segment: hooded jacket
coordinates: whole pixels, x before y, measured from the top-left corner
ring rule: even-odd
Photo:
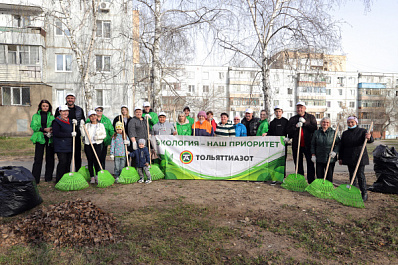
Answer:
[[[247,135],[247,130],[245,126],[241,123],[239,123],[234,125],[235,129],[235,136],[238,137],[246,137]]]
[[[145,145],[143,148],[138,148],[129,154],[131,157],[135,158],[136,166],[138,168],[142,168],[144,167],[146,163],[150,163],[150,158],[148,149]]]
[[[263,133],[268,133],[269,127],[268,120],[266,119],[264,120],[260,120],[260,124],[257,130],[256,136],[262,136]]]
[[[30,126],[34,133],[30,139],[33,143],[45,144],[45,140],[44,133],[41,129],[42,129],[41,120],[41,110],[40,110],[32,116],[32,120]],[[47,119],[46,128],[52,127],[52,123],[55,118],[54,117],[50,112],[47,112]],[[49,144],[53,142],[53,139],[52,136],[49,140]]]

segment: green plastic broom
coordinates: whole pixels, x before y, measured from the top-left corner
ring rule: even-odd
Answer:
[[[326,199],[333,199],[332,194],[331,196],[332,191],[333,193],[334,187],[333,183],[327,180],[326,179],[330,163],[331,157],[329,156],[325,172],[324,177],[323,179],[315,179],[305,190],[309,193],[316,197]],[[337,125],[331,149],[331,153],[333,151],[338,131],[338,127]]]
[[[81,190],[86,188],[90,186],[89,185],[85,178],[79,173],[78,172],[74,172],[75,170],[75,158],[74,160],[75,152],[75,136],[73,136],[72,158],[72,164],[71,166],[72,172],[64,174],[62,178],[60,180],[55,186],[56,189],[64,191],[68,191]],[[73,132],[75,132],[75,124],[73,124]]]
[[[78,174],[79,173],[87,180],[85,181],[90,181],[91,179],[90,173],[89,172],[88,165],[84,166],[83,166],[78,170]],[[94,176],[96,173],[95,168],[93,167]]]
[[[151,159],[151,154],[150,156],[150,164],[149,171],[151,175],[151,179],[152,181],[155,180],[164,179],[164,174],[161,169],[160,169],[158,165],[154,164],[152,166]],[[149,122],[147,117],[147,127],[148,137],[148,141],[149,153],[151,149],[150,148],[151,144],[150,140],[149,127]],[[148,176],[147,177],[148,179]]]
[[[113,176],[111,175],[109,171],[103,169],[97,154],[92,143],[90,136],[85,126],[83,126],[87,137],[89,141],[92,148],[94,154],[101,169],[98,173],[97,171],[98,181],[98,187],[100,187],[102,188],[110,186],[114,184],[115,180]]]
[[[360,208],[365,208],[365,206],[362,197],[361,192],[357,187],[353,186],[353,183],[356,177],[357,171],[359,167],[367,141],[366,136],[365,138],[360,155],[358,159],[356,167],[350,184],[343,184],[337,187],[332,194],[332,197],[336,200],[344,205],[349,206]],[[372,131],[373,126],[373,122],[372,122],[370,127],[369,132]]]
[[[300,148],[301,132],[302,128],[300,126],[299,130],[298,145],[297,151],[296,166],[295,174],[290,174],[286,177],[281,185],[284,188],[289,190],[301,192],[305,191],[305,190],[308,185],[307,181],[303,175],[299,174],[298,173],[299,156],[300,152]]]
[[[129,184],[137,182],[140,178],[138,173],[134,167],[130,167],[129,159],[128,154],[127,145],[125,145],[125,152],[127,163],[127,167],[123,168],[120,174],[118,182],[122,184]],[[123,130],[123,138],[127,137],[126,136],[124,125],[124,121],[122,126]],[[119,119],[120,121],[120,117],[119,115]]]

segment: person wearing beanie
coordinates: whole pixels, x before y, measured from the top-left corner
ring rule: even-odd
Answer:
[[[117,184],[122,170],[125,166],[127,161],[126,158],[126,149],[124,145],[129,146],[130,142],[127,135],[123,133],[123,123],[121,122],[116,122],[116,133],[112,136],[112,140],[110,150],[110,156],[111,160],[114,160],[114,176],[115,178]]]
[[[192,127],[192,135],[197,136],[214,136],[214,131],[212,125],[206,120],[207,118],[206,112],[204,111],[200,111],[197,116],[198,117],[198,121],[193,124]]]
[[[143,183],[144,181],[144,176],[143,172],[144,170],[147,177],[147,180],[144,182],[148,184],[152,182],[151,179],[150,170],[149,172],[150,157],[148,149],[145,145],[146,143],[146,139],[139,139],[138,142],[138,148],[132,152],[130,153],[130,157],[135,158],[135,163],[137,171],[141,179],[137,182],[139,183]]]

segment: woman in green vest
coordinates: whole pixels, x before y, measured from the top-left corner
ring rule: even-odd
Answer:
[[[267,115],[265,110],[262,110],[260,113],[260,124],[257,131],[256,136],[266,136],[268,132],[269,126],[268,120],[267,119]]]
[[[189,121],[185,115],[184,113],[179,113],[178,116],[177,127],[177,131],[178,135],[190,135],[192,134],[191,125]]]
[[[30,139],[35,145],[35,152],[34,161],[32,169],[32,174],[35,178],[37,184],[39,185],[42,166],[44,150],[46,154],[45,181],[47,182],[52,181],[53,174],[54,168],[54,150],[52,142],[52,121],[54,120],[54,116],[52,114],[52,106],[48,100],[41,100],[38,106],[38,111],[32,116],[32,120],[30,126],[34,133]]]

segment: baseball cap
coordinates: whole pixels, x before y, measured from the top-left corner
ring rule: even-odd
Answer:
[[[157,115],[160,116],[165,116],[166,118],[166,113],[165,112],[161,112]]]
[[[136,107],[135,106],[134,111],[138,110],[142,110],[142,108],[140,107]]]
[[[67,92],[66,97],[71,96],[76,97],[74,93],[68,93]]]
[[[278,105],[277,104],[274,108],[274,110],[279,109],[283,110],[282,109],[282,107],[281,107]]]
[[[306,107],[305,103],[300,101],[301,102],[297,102],[296,105],[297,106],[301,105],[305,107]]]
[[[59,106],[59,111],[67,111],[65,110],[69,111],[69,109],[67,105],[63,105]]]
[[[253,113],[253,110],[251,108],[247,108],[245,112],[246,113]]]
[[[143,107],[150,107],[150,103],[147,101],[143,103]]]
[[[88,113],[88,117],[90,117],[92,115],[96,115],[96,112],[94,110],[90,110]]]

